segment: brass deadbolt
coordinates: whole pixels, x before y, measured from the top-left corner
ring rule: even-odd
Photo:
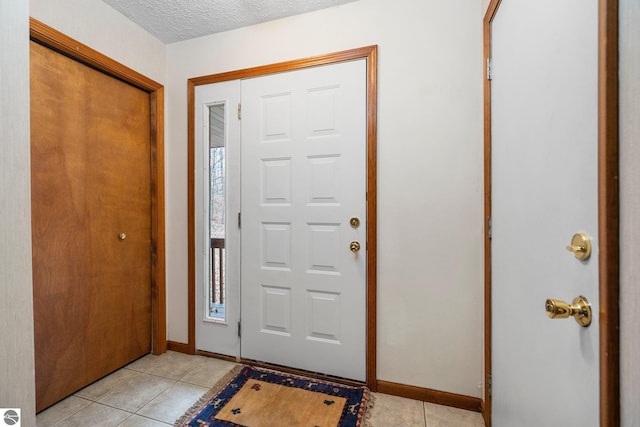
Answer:
[[[587,234],[583,233],[575,233],[572,238],[571,245],[567,246],[566,249],[574,254],[575,258],[579,260],[585,260],[589,258],[591,253],[592,247],[590,238]]]

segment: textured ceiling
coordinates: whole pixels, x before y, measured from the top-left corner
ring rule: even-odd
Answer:
[[[351,2],[356,0],[102,0],[167,44],[251,25],[276,19],[318,10],[337,5]]]

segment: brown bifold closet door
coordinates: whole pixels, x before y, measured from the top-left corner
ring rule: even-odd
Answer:
[[[141,356],[151,351],[151,219],[150,98],[148,93],[31,41],[31,177],[36,389],[37,411],[45,408]]]

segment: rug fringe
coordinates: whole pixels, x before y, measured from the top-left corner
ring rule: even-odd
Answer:
[[[222,389],[229,383],[239,374],[243,367],[243,365],[236,365],[210,388],[199,400],[186,411],[186,413],[175,421],[174,427],[182,427],[206,404]]]
[[[371,420],[372,414],[372,410],[375,405],[376,397],[373,392],[371,392],[367,387],[368,393],[368,394],[365,412],[363,422],[363,427],[373,427],[372,421]]]

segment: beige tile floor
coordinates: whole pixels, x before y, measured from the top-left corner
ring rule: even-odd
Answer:
[[[71,396],[37,415],[37,427],[83,426],[168,427],[199,399],[206,391],[236,365],[232,363],[200,356],[192,356],[170,351],[160,356],[147,355]],[[371,412],[371,424],[375,427],[484,427],[481,414],[393,396],[375,393],[376,402]]]

